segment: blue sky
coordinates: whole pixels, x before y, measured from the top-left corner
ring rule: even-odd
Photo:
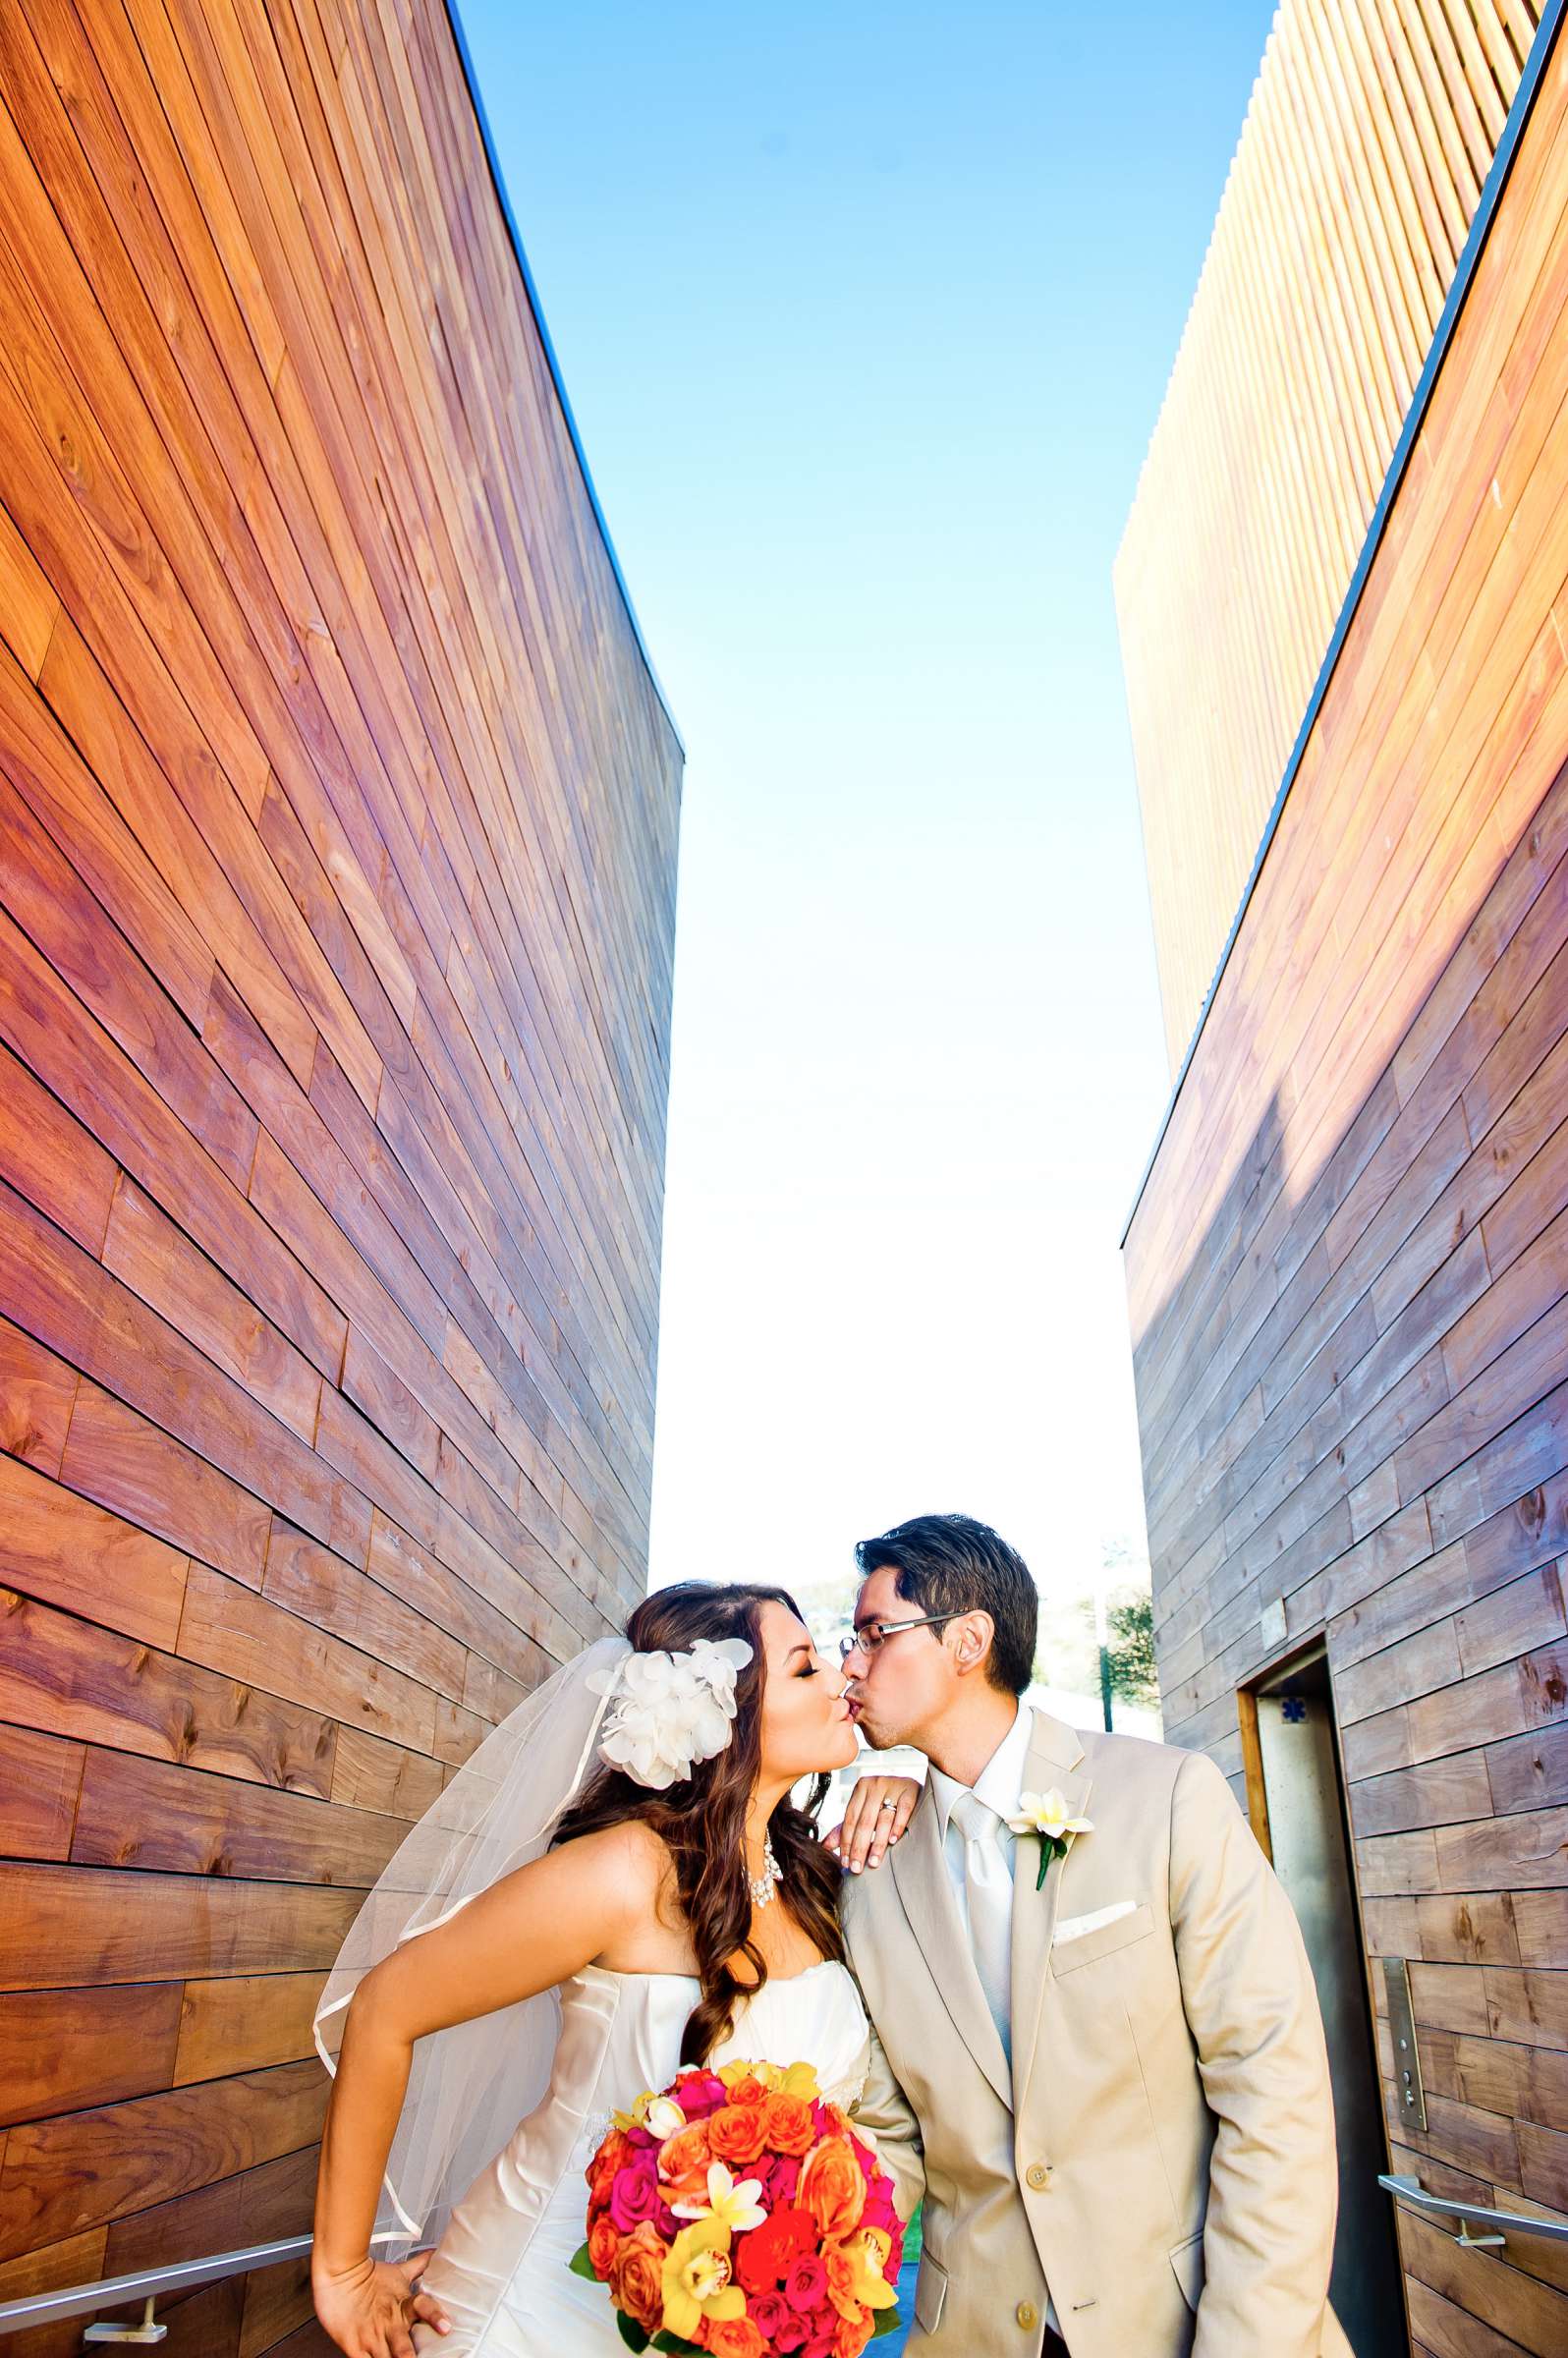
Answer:
[[[593,5],[545,12],[466,0],[461,12],[514,207],[609,525],[687,750],[651,1570],[655,1582],[693,1574],[849,1580],[852,1541],[914,1511],[960,1506],[998,1523],[1046,1587],[1079,1585],[1106,1539],[1143,1539],[1138,1457],[1118,1239],[1167,1095],[1110,570],[1272,18],[1264,5],[1084,13],[1051,7],[799,4],[789,11]]]

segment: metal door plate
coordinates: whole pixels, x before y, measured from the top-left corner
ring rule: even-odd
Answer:
[[[1425,2133],[1428,2126],[1417,2039],[1412,2006],[1407,1959],[1390,1957],[1382,1959],[1393,2055],[1398,2120]]]

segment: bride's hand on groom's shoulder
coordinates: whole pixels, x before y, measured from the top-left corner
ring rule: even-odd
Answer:
[[[890,1844],[902,1836],[923,1788],[918,1781],[904,1776],[869,1773],[861,1776],[851,1790],[842,1824],[824,1836],[824,1845],[838,1857],[843,1868],[856,1875],[868,1866],[879,1867]]]
[[[311,2289],[318,2320],[345,2358],[416,2358],[410,2324],[416,2319],[446,2334],[451,2324],[436,2298],[417,2288],[431,2254],[427,2249],[399,2264],[378,2261],[369,2256],[351,2266],[334,2271],[317,2258],[312,2265]]]

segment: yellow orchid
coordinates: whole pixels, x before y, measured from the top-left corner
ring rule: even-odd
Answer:
[[[758,2201],[762,2181],[754,2177],[737,2182],[727,2164],[715,2162],[710,2163],[707,2172],[707,2198],[705,2202],[679,2202],[671,2206],[674,2216],[689,2219],[716,2218],[731,2231],[742,2232],[762,2224],[768,2214]]]
[[[745,2315],[746,2302],[743,2290],[732,2282],[729,2257],[731,2229],[719,2219],[710,2216],[680,2231],[664,2264],[662,2278],[663,2307],[662,2330],[682,2339],[692,2340],[704,2318],[724,2322]]]
[[[867,2225],[841,2247],[856,2270],[852,2290],[855,2300],[874,2310],[893,2307],[897,2300],[896,2288],[887,2280],[884,2270],[891,2253],[891,2238],[883,2228]]]
[[[784,2069],[770,2062],[739,2059],[716,2066],[716,2075],[729,2092],[748,2079],[755,2079],[769,2093],[784,2093],[809,2102],[815,2101],[821,2093],[814,2068],[809,2062],[796,2062]]]
[[[716,2074],[728,2092],[749,2079],[755,2079],[768,2092],[776,2092],[781,2076],[777,2066],[763,2061],[751,2061],[741,2058],[716,2066]]]
[[[1040,1839],[1040,1857],[1036,1889],[1042,1885],[1048,1865],[1053,1858],[1065,1855],[1073,1836],[1093,1830],[1092,1821],[1071,1815],[1071,1806],[1060,1789],[1053,1788],[1042,1796],[1027,1790],[1020,1795],[1020,1812],[1005,1822],[1015,1834],[1036,1833]]]

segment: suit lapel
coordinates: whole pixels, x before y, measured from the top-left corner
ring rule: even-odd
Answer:
[[[1067,1860],[1058,1856],[1048,1866],[1042,1886],[1036,1889],[1039,1855],[1038,1838],[1029,1834],[1018,1836],[1015,1858],[1011,1959],[1013,2081],[1016,2110],[1021,2114],[1036,2053],[1049,1956]],[[1075,1730],[1048,1714],[1036,1711],[1034,1739],[1028,1757],[1024,1788],[1040,1794],[1054,1787],[1064,1793],[1070,1816],[1084,1816],[1092,1781],[1084,1765],[1083,1748]]]
[[[937,1829],[937,1814],[928,1783],[901,1840],[890,1848],[889,1860],[900,1899],[923,1955],[957,2030],[1001,2101],[1012,2104],[1012,2083],[1007,2058],[966,1940]]]

